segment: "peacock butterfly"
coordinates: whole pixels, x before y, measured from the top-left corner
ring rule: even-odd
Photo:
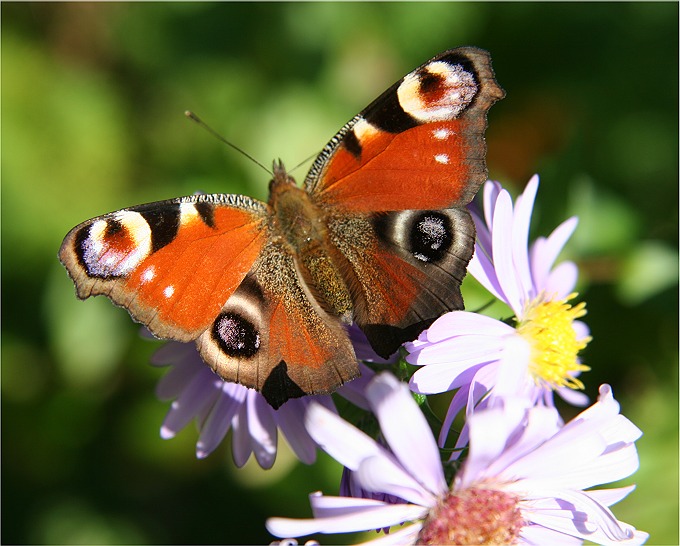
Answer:
[[[195,195],[127,208],[88,220],[69,231],[58,253],[82,299],[103,293],[159,338],[195,343],[203,359],[221,378],[257,389],[275,409],[291,398],[334,391],[338,386],[358,376],[359,368],[344,326],[356,321],[377,353],[387,358],[404,342],[414,338],[444,312],[463,308],[460,286],[474,249],[475,227],[465,207],[487,177],[484,136],[487,110],[505,94],[494,79],[488,52],[468,46],[443,52],[397,82],[337,132],[316,159],[300,189],[280,161],[274,163],[268,203],[232,194]]]

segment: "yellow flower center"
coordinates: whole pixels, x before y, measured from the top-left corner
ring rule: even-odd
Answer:
[[[564,386],[574,389],[584,389],[584,384],[574,376],[575,372],[589,371],[589,367],[582,364],[578,361],[577,355],[591,340],[590,336],[579,340],[573,325],[573,321],[585,315],[585,302],[572,306],[567,302],[578,295],[574,293],[561,300],[545,300],[539,297],[527,308],[522,320],[518,321],[517,332],[530,343],[532,351],[529,369],[537,383],[547,383],[552,389]]]

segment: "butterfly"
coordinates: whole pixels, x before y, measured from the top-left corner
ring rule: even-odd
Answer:
[[[466,207],[487,177],[485,133],[489,107],[505,95],[494,77],[488,52],[465,46],[443,52],[402,78],[350,121],[323,147],[300,188],[280,161],[274,162],[267,203],[236,194],[201,194],[135,206],[90,219],[73,228],[65,237],[58,254],[81,298],[104,294],[159,338],[195,343],[202,358],[223,379],[257,389],[275,409],[292,397],[330,393],[360,373],[346,327],[353,322],[362,329],[375,352],[385,358],[419,334],[443,313],[464,308],[460,287],[474,249],[475,227]]]

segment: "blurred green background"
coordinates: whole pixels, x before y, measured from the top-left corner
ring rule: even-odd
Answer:
[[[490,175],[518,192],[534,172],[542,175],[533,232],[543,235],[574,213],[582,219],[567,253],[581,265],[580,295],[587,303],[593,338],[583,358],[594,369],[583,377],[592,398],[601,382],[611,382],[625,414],[643,429],[636,493],[616,508],[617,517],[651,533],[650,544],[678,544],[678,3],[616,4],[467,3],[77,4],[2,3],[2,543],[265,543],[271,540],[262,523],[268,515],[307,516],[309,491],[336,492],[339,469],[324,455],[315,467],[299,466],[284,448],[273,470],[265,473],[255,465],[234,469],[228,443],[204,461],[194,459],[195,428],[189,427],[173,440],[161,441],[158,431],[168,405],[154,399],[154,385],[164,372],[147,364],[158,343],[142,340],[128,315],[102,298],[80,302],[55,254],[68,229],[87,218],[131,205],[203,191],[247,194],[264,199],[268,180],[263,171],[183,118],[184,109],[194,110],[221,133],[265,164],[280,156],[290,167],[318,152],[339,127],[397,79],[443,49],[473,44],[491,51],[497,76],[508,97],[491,109],[488,136]]]

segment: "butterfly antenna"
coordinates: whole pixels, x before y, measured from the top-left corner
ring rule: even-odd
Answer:
[[[191,111],[185,111],[185,116],[196,123],[211,134],[220,141],[243,155],[259,166],[270,175],[274,174],[260,162],[242,149],[230,142],[211,127],[201,120],[196,114]]]

